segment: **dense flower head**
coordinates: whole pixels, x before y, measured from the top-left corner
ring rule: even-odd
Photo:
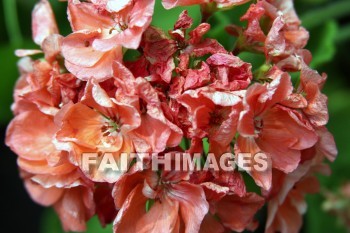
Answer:
[[[102,225],[113,224],[113,232],[156,232],[219,233],[257,229],[259,222],[255,215],[267,205],[266,232],[298,232],[302,224],[302,214],[306,212],[305,194],[318,192],[319,186],[315,173],[327,175],[331,172],[323,160],[335,161],[337,151],[333,137],[326,127],[328,120],[327,97],[321,92],[327,77],[310,68],[311,53],[305,49],[309,36],[295,12],[292,0],[227,1],[163,0],[164,8],[201,4],[203,21],[197,26],[186,10],[182,12],[172,28],[166,32],[151,25],[156,0],[67,0],[67,11],[72,33],[66,36],[60,36],[52,8],[47,0],[40,0],[33,12],[32,23],[33,39],[40,48],[33,50],[18,50],[20,76],[15,87],[12,109],[15,116],[7,128],[6,143],[18,156],[18,165],[27,190],[33,200],[42,205],[54,207],[66,231],[86,231],[86,222],[96,214]],[[226,25],[227,32],[236,38],[236,48],[230,52],[215,39],[207,36],[212,26],[205,20],[218,10],[236,7],[249,3],[247,12],[239,17],[247,26]],[[238,56],[245,51],[255,54],[263,54],[265,61],[259,68]],[[133,59],[127,59],[126,50],[136,51],[138,55]],[[253,179],[255,193],[248,188],[247,179]],[[43,53],[43,59],[34,60],[29,56]],[[193,165],[202,169],[187,169]],[[292,77],[298,76],[297,83]]]

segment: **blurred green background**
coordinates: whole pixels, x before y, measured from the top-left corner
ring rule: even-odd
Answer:
[[[339,151],[339,156],[335,163],[331,165],[333,172],[332,177],[320,177],[324,189],[336,192],[342,184],[350,180],[350,125],[350,0],[295,0],[296,9],[303,22],[304,26],[310,31],[311,38],[308,46],[314,57],[312,67],[320,72],[325,72],[329,75],[324,91],[329,96],[329,109],[330,115],[329,130],[334,134]],[[0,117],[1,137],[3,142],[6,126],[12,117],[10,107],[12,100],[12,91],[18,75],[16,64],[18,60],[14,55],[14,50],[18,48],[34,49],[38,47],[31,41],[31,11],[37,0],[1,0],[0,35]],[[0,177],[6,177],[6,181],[2,186],[0,193],[0,209],[4,210],[0,218],[1,222],[0,226],[10,226],[18,224],[17,229],[25,229],[29,232],[52,233],[62,232],[59,222],[51,210],[43,210],[32,204],[24,190],[16,172],[15,156],[2,145],[2,157],[11,157],[11,159],[1,158]],[[309,206],[302,232],[319,233],[327,233],[348,232],[339,218],[323,211],[322,206],[325,198],[321,194],[307,197]],[[238,9],[218,13],[209,21],[213,26],[208,36],[215,37],[228,49],[233,45],[234,39],[224,32],[224,26],[232,22],[236,22],[247,7],[244,6]],[[172,27],[179,14],[185,8],[178,8],[165,13],[160,4],[160,0],[157,0],[156,12],[153,20],[153,24],[166,30]],[[66,15],[66,3],[55,0],[51,0],[62,35],[67,35],[70,31]],[[111,228],[101,230],[95,218],[90,223],[90,233],[111,232]],[[191,16],[195,18],[195,23],[199,22],[200,16],[199,7],[187,7]],[[248,55],[241,55],[246,59],[256,62]],[[25,218],[23,223],[17,219]],[[12,229],[10,232],[20,232]],[[348,211],[350,217],[350,205]]]

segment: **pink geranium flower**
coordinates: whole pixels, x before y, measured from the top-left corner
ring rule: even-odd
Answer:
[[[319,193],[320,185],[317,179],[313,174],[317,173],[325,175],[330,175],[330,170],[328,165],[322,163],[322,156],[319,154],[313,154],[313,157],[309,158],[308,152],[304,151],[302,164],[295,170],[291,173],[287,174],[282,173],[276,170],[273,173],[273,182],[271,190],[265,193],[268,200],[268,217],[266,225],[266,232],[271,233],[278,231],[291,233],[295,233],[299,232],[302,226],[302,215],[307,211],[307,204],[305,200],[305,195]]]
[[[325,128],[328,121],[327,97],[321,92],[327,76],[310,69],[311,53],[305,49],[309,36],[295,12],[292,0],[260,0],[249,5],[240,20],[247,21],[246,26],[229,25],[226,30],[237,38],[233,51],[229,51],[214,38],[209,38],[211,25],[205,22],[213,13],[249,2],[248,0],[162,0],[166,9],[178,6],[200,4],[203,21],[192,29],[193,21],[186,10],[181,13],[173,28],[167,32],[150,25],[156,0],[68,0],[68,16],[73,32],[65,37],[59,35],[53,12],[48,0],[40,0],[33,12],[32,19],[33,40],[41,48],[36,50],[17,50],[16,54],[22,57],[18,64],[20,75],[15,87],[12,109],[15,116],[7,128],[6,143],[18,156],[17,163],[27,191],[35,202],[56,209],[65,231],[86,231],[86,222],[96,214],[102,226],[113,223],[113,232],[216,233],[254,231],[259,226],[255,216],[266,203],[268,211],[266,232],[286,232],[295,233],[301,228],[302,216],[306,211],[305,194],[318,192],[318,183],[314,173],[328,175],[330,170],[323,160],[334,161],[338,152],[332,134]],[[264,59],[259,65],[245,61],[243,51]],[[260,192],[252,192],[254,187],[248,186],[245,172],[251,176]],[[41,52],[43,57],[35,60],[27,57]],[[170,170],[167,163],[167,155],[171,155]],[[126,49],[135,49],[130,51],[125,55]]]
[[[25,182],[25,186],[33,200],[42,205],[54,207],[61,219],[64,229],[68,231],[84,231],[86,228],[86,223],[94,214],[94,203],[92,199],[92,185],[91,181],[87,180],[75,166],[69,162],[67,153],[63,151],[57,150],[53,142],[54,135],[57,127],[52,116],[44,114],[33,107],[31,111],[23,112],[16,116],[10,124],[7,130],[6,143],[12,150],[18,154],[18,164],[21,170],[21,175]],[[35,124],[33,124],[33,119],[41,119]]]
[[[188,175],[174,172],[163,172],[160,176],[155,172],[145,172],[126,175],[115,184],[114,194],[116,207],[120,209],[114,223],[114,233],[125,232],[192,232],[198,232],[202,221],[208,210],[209,206],[206,200],[204,192],[200,186],[189,183],[186,179]],[[131,220],[134,224],[129,224]]]
[[[34,9],[32,13],[32,34],[33,40],[36,44],[40,46],[42,50],[37,49],[33,50],[22,49],[16,50],[15,54],[20,57],[30,56],[44,52],[45,53],[45,57],[49,62],[53,62],[58,54],[60,53],[60,46],[62,38],[59,34],[58,26],[57,26],[54,14],[50,4],[47,0],[42,0],[36,4]]]
[[[220,150],[224,150],[229,146],[231,141],[235,137],[238,119],[242,106],[242,100],[239,93],[221,92],[204,88],[203,89],[191,90],[186,91],[178,98],[178,102],[187,109],[187,123],[189,123],[186,133],[186,136],[190,138],[201,138],[208,137],[211,144],[215,149],[214,143],[217,147],[222,149]],[[219,150],[218,152],[223,152]]]
[[[113,76],[112,65],[114,61],[122,61],[122,47],[135,49],[138,48],[143,33],[149,25],[153,14],[154,0],[149,0],[111,1],[104,1],[80,2],[71,0],[68,4],[68,12],[71,25],[74,32],[63,40],[62,49],[62,53],[65,58],[65,64],[68,70],[82,80],[86,80],[93,77],[102,81],[107,79]]]
[[[317,134],[308,121],[305,120],[298,112],[278,104],[287,98],[292,92],[292,87],[289,75],[275,68],[270,75],[272,82],[266,85],[254,84],[247,91],[244,102],[244,111],[241,113],[238,128],[239,136],[237,142],[237,151],[242,152],[246,152],[255,154],[261,151],[267,154],[271,159],[272,163],[272,167],[288,173],[296,169],[300,161],[301,150],[312,147],[317,142],[318,138]],[[254,169],[251,173],[258,185],[268,190],[271,185],[271,170],[268,172],[255,172]]]

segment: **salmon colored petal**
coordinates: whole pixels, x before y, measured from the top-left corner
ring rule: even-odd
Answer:
[[[230,190],[228,187],[224,187],[214,183],[210,182],[203,182],[205,183],[201,183],[201,185],[205,193],[206,197],[206,199],[210,202],[214,201],[218,201],[228,194]]]
[[[236,170],[232,172],[221,171],[217,172],[213,172],[213,175],[215,178],[213,182],[222,186],[227,187],[229,188],[230,192],[235,194],[239,196],[244,196],[246,193],[246,187],[242,174],[238,171]]]
[[[69,163],[64,163],[54,166],[49,166],[48,162],[44,160],[39,161],[27,160],[26,159],[18,158],[17,162],[19,167],[24,170],[31,173],[35,174],[39,174],[45,175],[49,174],[55,176],[65,174],[67,174],[73,171],[76,167]]]
[[[241,108],[241,104],[237,106],[233,107],[227,119],[223,121],[219,128],[211,133],[211,138],[209,139],[214,140],[223,146],[229,145],[235,136],[238,122],[239,115]]]
[[[43,41],[42,46],[42,48],[44,52],[45,56],[45,58],[48,62],[53,63],[56,59],[56,58],[61,52],[61,45],[63,40],[63,36],[56,34],[54,34],[49,36]]]
[[[132,27],[136,26],[137,27],[141,27],[145,30],[149,25],[151,23],[152,17],[154,10],[155,0],[147,0],[141,1],[137,0],[139,1],[135,1],[135,4],[130,14],[132,15],[131,19],[130,20],[130,26]]]
[[[72,106],[65,116],[63,120],[62,128],[57,132],[57,139],[63,141],[71,141],[79,144],[86,147],[95,148],[99,145],[101,145],[102,131],[101,129],[104,124],[104,120],[103,116],[86,106],[80,103]]]
[[[296,144],[291,145],[291,148],[301,150],[309,148],[315,145],[315,144],[318,140],[318,137],[314,129],[304,117],[304,116],[297,111],[289,109],[290,108],[285,108],[281,106],[282,107],[278,108],[276,108],[284,111],[277,113],[281,116],[279,117],[280,121],[284,122],[286,127],[290,133],[291,137],[293,136],[291,135],[298,135],[298,140]]]
[[[134,129],[135,129],[141,125],[141,117],[139,113],[135,107],[127,104],[121,103],[116,101],[115,103],[117,104],[118,108],[118,113],[120,117],[120,123],[122,126],[121,130],[126,133],[131,131]]]
[[[113,64],[113,66],[114,76],[116,80],[116,81],[123,90],[126,93],[130,93],[131,95],[135,94],[135,78],[134,76],[129,69],[127,69],[124,65],[117,61]]]
[[[148,115],[141,117],[142,121],[142,125],[137,129],[133,131],[136,137],[143,140],[148,144],[149,144],[154,152],[162,152],[165,148],[167,144],[167,141],[171,133],[169,128],[165,125],[160,122],[156,119],[153,118]],[[147,152],[145,151],[139,151],[142,152]],[[158,130],[153,130],[156,129]]]
[[[195,233],[199,231],[201,223],[203,219],[209,210],[209,204],[207,203],[205,195],[203,189],[199,186],[184,182],[180,184],[173,185],[169,194],[170,198],[179,201],[181,216],[184,222],[185,228],[185,233]]]
[[[321,93],[317,84],[315,83],[308,83],[304,90],[307,96],[306,97],[308,103],[307,107],[303,110],[308,116],[309,119],[312,124],[319,127],[319,126],[323,126],[327,124],[329,119],[328,110],[328,100],[327,96]]]
[[[147,199],[146,197],[142,195],[142,184],[137,184],[128,195],[123,204],[118,212],[116,219],[114,221],[114,233],[129,233],[136,232],[136,223],[146,212],[145,208]],[[129,224],[132,222],[134,224]]]
[[[79,31],[71,34],[64,38],[62,42],[62,53],[66,60],[71,63],[85,67],[91,67],[101,60],[105,53],[94,49],[91,45],[92,41],[99,37],[100,35],[99,31],[94,31],[90,32],[90,31],[85,30],[83,31]]]
[[[215,217],[208,213],[204,218],[201,225],[199,232],[200,233],[223,233],[225,232],[225,228],[223,227],[221,223],[218,222],[215,218]]]
[[[112,189],[110,185],[108,184],[104,185],[100,184],[102,185],[97,186],[94,192],[94,201],[96,204],[96,213],[99,219],[102,226],[102,227],[106,227],[106,225],[112,223],[115,218],[117,214],[117,211],[115,207],[114,202],[112,195]]]
[[[93,41],[94,41],[102,35],[97,31],[88,31],[87,30],[74,32],[62,40],[62,55],[64,56],[66,68],[72,73],[82,80],[87,80],[93,77],[99,80],[99,81],[103,81],[109,78],[113,77],[113,70],[112,66],[115,61],[120,61],[122,54],[122,48],[119,46],[114,46],[111,50],[103,51],[96,50],[92,45]]]
[[[260,145],[263,151],[264,151],[270,154],[272,162],[273,167],[278,169],[287,173],[291,172],[296,169],[299,164],[301,155],[300,152],[301,151],[285,148],[280,147],[276,144],[272,145],[266,145],[266,143]]]
[[[269,154],[263,153],[266,151],[262,151],[256,143],[254,139],[249,137],[245,138],[246,137],[239,136],[237,140],[237,144],[235,149],[235,153],[236,153],[238,157],[236,158],[239,160],[243,155],[239,153],[248,153],[251,155],[250,160],[246,158],[244,161],[246,160],[250,163],[249,164],[244,166],[251,167],[251,171],[247,171],[252,177],[257,185],[261,187],[266,190],[269,190],[271,186],[272,180],[272,167],[275,164],[271,164],[271,159]],[[254,170],[254,165],[256,165],[256,161],[255,161],[253,156],[254,156],[258,153],[262,153],[266,155],[267,159],[267,170],[263,171],[259,171],[255,169]]]
[[[66,231],[75,231],[77,232],[86,230],[86,222],[94,215],[95,211],[95,205],[93,201],[93,196],[92,191],[84,187],[78,187],[71,189],[66,189],[60,201],[55,204],[54,207],[60,218],[63,225],[63,229]]]
[[[148,212],[137,222],[136,231],[132,232],[137,232],[146,233],[150,232],[154,233],[159,232],[169,233],[174,232],[177,227],[178,229],[177,222],[179,218],[178,214],[179,208],[179,202],[174,202],[167,198],[166,198],[161,201],[156,201]],[[153,220],[158,219],[155,221]]]
[[[61,175],[53,174],[36,174],[31,177],[31,180],[38,184],[39,184],[44,188],[50,188],[54,187],[59,188],[69,188],[76,187],[82,184],[81,177],[81,173],[74,167],[75,169],[70,172],[67,171],[67,173]]]
[[[126,200],[123,206],[119,211],[114,223],[114,232],[117,233],[121,232],[124,233],[129,233],[138,232],[143,233],[154,232],[152,233],[160,232],[171,233],[176,225],[179,205],[178,202],[172,202],[167,198],[161,201],[155,200],[155,202],[149,210],[150,211],[146,212],[146,203],[147,199],[142,193],[142,184],[135,187]],[[130,224],[131,221],[134,224]]]
[[[118,181],[125,173],[126,172],[122,166],[123,166],[121,159],[122,153],[126,153],[129,154],[134,152],[134,147],[132,141],[129,137],[123,137],[122,140],[123,140],[122,145],[118,152],[113,152],[106,151],[106,153],[110,153],[113,158],[117,166],[117,170],[108,169],[110,168],[104,169],[103,164],[99,164],[95,166],[90,166],[89,170],[87,171],[83,169],[84,165],[79,163],[79,165],[82,169],[86,177],[90,179],[95,182],[101,182],[114,183]],[[126,162],[128,166],[132,161],[132,157],[127,157],[127,161]],[[81,153],[77,155],[79,159],[78,158],[78,162],[80,162],[82,154]],[[102,156],[96,160],[101,161],[102,157]]]
[[[271,1],[271,5],[272,4],[285,15],[286,23],[291,24],[300,24],[300,21],[295,10],[293,1],[287,0],[283,0],[279,1]]]
[[[269,78],[273,79],[273,81],[268,85],[267,90],[266,92],[261,94],[258,99],[258,108],[255,109],[256,115],[258,115],[263,114],[266,110],[270,108],[274,105],[281,102],[287,98],[292,92],[293,88],[292,84],[291,79],[288,73],[280,71],[276,69],[271,73]],[[260,109],[259,107],[260,104]]]
[[[90,93],[90,97],[86,94],[84,102],[101,108],[95,110],[81,103],[64,107],[57,116],[57,121],[61,128],[56,135],[56,146],[62,149],[71,151],[72,152],[77,151],[79,157],[82,155],[78,153],[99,151],[112,152],[118,152],[118,158],[121,151],[122,152],[129,153],[134,151],[133,146],[133,139],[131,134],[127,134],[133,129],[137,128],[140,124],[140,117],[138,111],[132,106],[114,101],[112,101],[113,107],[111,108],[104,108],[97,104],[94,100],[90,101],[92,98]],[[120,129],[110,132],[107,127],[112,127],[112,121],[119,125]],[[82,148],[75,148],[72,143]]]
[[[22,95],[22,98],[36,105],[40,111],[48,115],[55,115],[58,111],[59,110],[55,107],[54,106],[53,100],[51,95],[45,88],[41,88],[41,89],[33,91],[30,92]]]
[[[98,39],[93,42],[93,47],[99,50],[104,51],[109,50],[118,45],[131,49],[138,49],[142,36],[143,32],[147,29],[151,22],[154,9],[155,0],[138,0],[133,2],[134,4],[129,12],[127,12],[128,16],[128,20],[126,23],[128,27],[124,30],[115,34],[111,38],[103,39]]]
[[[77,76],[80,79],[85,81],[91,78],[95,78],[99,80],[99,81],[103,81],[113,77],[113,72],[112,65],[115,61],[119,61],[121,57],[121,47],[117,47],[116,49],[105,53],[97,63],[90,67],[82,67],[78,65],[73,62],[65,61],[65,65],[68,70],[73,74]]]
[[[132,3],[132,0],[109,0],[106,5],[107,10],[110,12],[118,12],[124,9]]]
[[[33,39],[35,43],[41,46],[43,41],[49,36],[53,34],[59,34],[58,30],[55,18],[54,19],[54,14],[50,5],[49,1],[45,0],[40,0],[40,1],[35,7],[32,13],[32,25]]]
[[[217,214],[221,221],[224,226],[232,230],[240,232],[244,230],[252,222],[255,215],[259,209],[263,206],[265,202],[264,198],[261,197],[254,193],[249,193],[243,197],[239,197],[235,195],[228,195],[219,201],[216,205]]]
[[[57,129],[53,122],[53,118],[42,113],[38,111],[29,111],[21,114],[12,120],[10,124],[7,129],[6,138],[6,144],[17,154],[23,159],[32,160],[43,160],[47,159],[51,156],[57,156],[54,154],[60,154],[61,152],[56,150],[56,149],[52,142],[55,133]],[[41,119],[35,124],[33,124],[33,119]]]
[[[287,99],[281,102],[282,105],[291,108],[306,108],[307,106],[307,100],[300,94],[297,93],[293,93],[287,97]]]
[[[306,149],[312,147],[318,141],[318,137],[314,130],[304,122],[299,119],[298,113],[294,113],[292,110],[276,107],[271,110],[263,119],[264,128],[257,142],[260,148],[265,152],[269,153],[273,162],[273,167],[280,169],[286,172],[291,172],[297,167],[300,161],[300,150]]]
[[[50,206],[57,202],[61,197],[63,193],[63,190],[55,187],[47,188],[45,188],[29,179],[25,180],[25,187],[30,196],[33,200],[41,205],[46,206]]]
[[[151,86],[149,82],[142,78],[136,79],[138,93],[141,99],[147,103],[147,113],[141,115],[141,126],[133,131],[135,136],[142,141],[146,142],[152,148],[152,152],[159,152],[163,151],[167,147],[175,147],[179,145],[181,141],[183,133],[181,129],[166,118],[164,111],[161,107],[157,91]],[[147,152],[145,151],[138,151],[141,152]]]
[[[238,123],[237,130],[242,136],[247,137],[254,136],[256,132],[255,129],[255,124],[254,119],[255,115],[254,114],[254,110],[250,109],[250,106],[249,109],[245,110],[240,113],[240,115]]]
[[[118,180],[115,184],[113,189],[113,193],[115,204],[118,209],[122,208],[123,205],[129,195],[137,185],[141,184],[143,185],[145,180],[148,176],[152,176],[151,173],[145,172],[147,171],[141,171],[143,172],[139,172],[133,173],[135,172],[129,172],[127,173]]]
[[[279,16],[274,20],[265,42],[265,53],[272,57],[277,57],[283,55],[283,54],[286,50],[286,46],[287,46],[285,39],[282,34],[281,31],[285,25],[285,22],[283,16]]]
[[[322,163],[323,159],[315,157],[311,160],[306,161],[302,164],[293,172],[282,176],[283,181],[278,180],[274,180],[274,189],[278,192],[272,191],[275,193],[270,200],[268,204],[268,217],[266,225],[266,232],[273,232],[280,231],[294,233],[299,232],[302,225],[302,215],[306,212],[307,206],[305,200],[305,195],[308,193],[315,193],[319,191],[319,183],[317,179],[314,175],[314,172],[327,172],[327,168]]]
[[[244,110],[240,113],[240,117],[237,130],[241,135],[246,136],[251,136],[255,135],[254,118],[258,115],[261,110],[255,108],[262,108],[260,103],[259,98],[263,93],[268,92],[267,87],[259,84],[253,84],[247,89],[243,102],[244,106]]]
[[[111,38],[107,39],[96,39],[93,43],[92,45],[95,49],[103,51],[107,51],[113,48],[117,45],[122,46],[126,48],[133,49],[137,49],[139,46],[141,40],[142,32],[143,32],[141,28],[136,27],[131,29],[127,29],[115,35]]]
[[[321,127],[316,131],[319,136],[319,140],[316,145],[316,146],[327,158],[329,160],[333,162],[336,159],[338,152],[333,135],[324,127]]]
[[[292,203],[288,200],[281,206],[275,220],[271,225],[267,225],[265,233],[273,233],[277,231],[289,233],[299,233],[302,225],[302,217],[301,215]]]
[[[100,28],[102,29],[107,28],[105,29],[113,28],[115,24],[112,18],[106,15],[99,13],[98,8],[90,3],[86,3],[82,2],[76,3],[76,1],[69,0],[68,9],[68,15],[73,31],[85,30],[94,31]]]
[[[24,57],[34,55],[43,53],[43,51],[41,50],[28,50],[18,49],[15,51],[15,55],[18,57]]]
[[[95,79],[90,79],[87,84],[83,98],[82,97],[82,102],[90,107],[102,112],[103,113],[105,113],[103,109],[105,108],[109,108],[114,107],[113,101],[107,93],[99,84]]]

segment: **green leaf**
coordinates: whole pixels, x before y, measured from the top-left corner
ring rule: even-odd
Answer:
[[[179,146],[184,150],[185,150],[189,149],[191,145],[191,141],[188,139],[184,137],[183,137]]]
[[[338,219],[323,211],[321,207],[323,200],[322,196],[320,195],[312,195],[307,197],[308,203],[308,208],[306,216],[305,227],[305,232],[310,233],[330,232],[335,233],[342,233],[346,232],[346,231],[342,225],[338,221]]]
[[[10,41],[11,45],[15,46],[19,46],[22,44],[23,40],[19,25],[17,13],[17,7],[16,5],[17,1],[13,0],[3,0],[4,14],[7,32],[10,39]]]
[[[147,213],[150,209],[151,209],[155,202],[156,201],[152,199],[148,199],[146,202],[145,209]]]
[[[341,17],[346,16],[350,13],[350,1],[348,0],[342,0],[344,1],[339,1],[333,2],[324,7],[320,8],[316,8],[315,10],[309,11],[304,15],[301,18],[303,25],[308,29],[323,25],[325,22],[336,19]]]
[[[0,123],[5,124],[12,118],[12,114],[10,108],[13,101],[12,95],[14,86],[17,79],[19,75],[16,63],[18,59],[14,54],[14,47],[6,45],[0,45],[0,57],[5,59],[2,59],[2,67],[1,65],[3,75],[0,82],[0,91],[1,95],[0,102],[1,110],[0,119]]]
[[[336,40],[336,42],[347,42],[350,38],[350,24],[345,25],[347,26],[343,26],[339,29],[339,33],[337,33]]]
[[[310,32],[310,40],[308,44],[308,49],[313,53],[313,59],[311,63],[311,67],[316,68],[323,64],[332,60],[335,54],[336,50],[336,38],[338,31],[338,26],[336,22],[332,20],[327,23],[321,27],[315,29]]]
[[[252,65],[252,70],[254,71],[262,66],[265,62],[265,58],[264,54],[258,54],[244,51],[244,52],[239,53],[238,57],[245,62],[251,63]]]
[[[350,109],[350,102],[344,101],[350,98],[349,90],[344,88],[344,83],[340,82],[344,80],[337,71],[332,71],[326,85],[326,91],[329,101],[329,106],[330,120],[328,126],[329,130],[334,134],[336,143],[339,150],[338,156],[334,163],[330,164],[332,172],[331,177],[319,176],[319,180],[321,181],[321,186],[331,191],[337,190],[340,186],[342,184],[349,180],[349,175],[350,157],[348,156],[350,152],[350,146],[348,138],[348,131],[343,129],[350,129],[350,123],[349,119]],[[308,207],[305,224],[305,232],[310,233],[328,232],[337,233],[341,233],[346,232],[345,228],[339,221],[337,217],[325,212],[321,207],[325,200],[320,193],[316,195],[311,195],[307,197]]]
[[[3,74],[0,80],[0,91],[1,95],[0,102],[1,110],[0,119],[0,123],[4,125],[8,123],[12,119],[13,115],[10,108],[13,101],[13,93],[14,87],[16,82],[19,77],[19,73],[18,69],[17,64],[20,58],[16,57],[14,53],[16,49],[20,48],[6,44],[0,44],[0,53],[2,73]],[[34,44],[31,40],[27,40],[23,42],[22,49],[38,49],[38,46]]]
[[[320,4],[330,1],[328,0],[302,0],[298,2],[304,3],[311,4]]]
[[[230,25],[233,24],[240,26],[245,26],[247,22],[244,22],[240,21],[240,17],[244,15],[248,9],[251,3],[249,2],[246,4],[244,4],[233,8],[229,10],[220,11],[215,13],[209,20],[209,22],[211,25],[211,29],[206,36],[210,38],[214,38],[219,41],[219,43],[223,45],[227,51],[232,51],[236,40],[237,39],[232,36],[231,36],[226,32],[225,28]]]
[[[296,90],[299,86],[300,82],[300,72],[294,72],[289,75],[291,75],[291,79],[293,84],[293,86]]]
[[[167,32],[169,30],[173,29],[174,25],[182,11],[184,10],[188,10],[188,14],[194,19],[194,25],[198,25],[200,21],[201,15],[200,11],[199,6],[182,7],[178,7],[168,10],[167,10],[162,6],[161,1],[156,1],[155,9],[152,22],[152,25],[162,29]]]
[[[209,151],[209,145],[208,138],[203,138],[202,140],[203,146],[203,150],[205,155],[208,155]]]

